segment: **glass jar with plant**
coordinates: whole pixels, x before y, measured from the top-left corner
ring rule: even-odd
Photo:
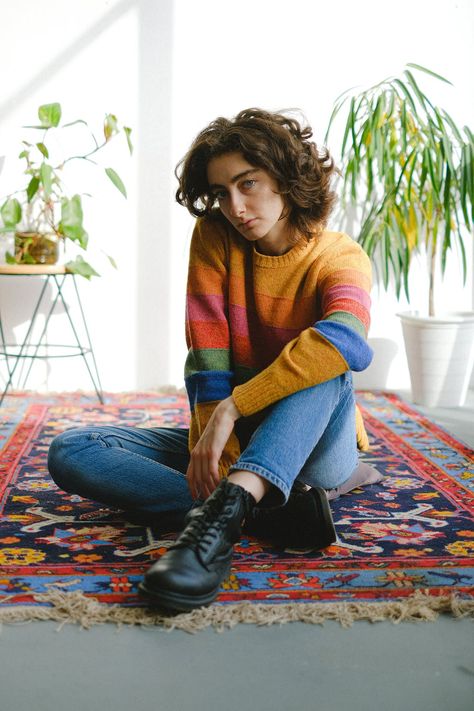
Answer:
[[[58,244],[69,239],[86,252],[88,245],[88,235],[83,223],[82,195],[69,193],[64,182],[64,170],[73,161],[81,161],[97,167],[95,156],[118,134],[124,134],[131,155],[133,150],[131,139],[131,128],[120,126],[115,115],[107,114],[104,119],[102,137],[98,140],[86,122],[80,119],[60,125],[62,112],[60,103],[40,105],[38,111],[39,125],[24,127],[41,132],[39,141],[24,141],[19,158],[25,161],[24,173],[26,180],[25,186],[6,196],[0,208],[0,213],[3,223],[0,232],[13,232],[15,236],[15,253],[6,252],[6,261],[10,264],[54,264],[58,258]],[[52,161],[53,153],[50,144],[55,143],[53,133],[66,130],[78,125],[83,126],[90,144],[86,150]],[[65,264],[67,270],[88,278],[98,274],[84,258],[81,253],[72,261]],[[127,198],[126,187],[115,170],[109,167],[104,169],[106,175],[123,196]],[[115,266],[113,259],[109,257],[110,262]]]

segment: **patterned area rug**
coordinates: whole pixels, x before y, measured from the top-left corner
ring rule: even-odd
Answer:
[[[193,631],[209,625],[222,626],[245,622],[260,624],[298,620],[318,623],[326,619],[336,619],[347,625],[356,619],[434,619],[440,611],[462,616],[474,613],[472,554],[474,546],[473,511],[474,452],[394,395],[380,392],[359,392],[358,398],[373,446],[365,458],[385,475],[381,483],[346,494],[331,503],[338,536],[337,543],[322,552],[280,551],[261,541],[245,537],[236,545],[231,576],[224,582],[218,600],[208,608],[173,616],[149,607],[137,594],[137,585],[149,565],[165,552],[177,534],[164,534],[126,521],[120,512],[60,491],[49,478],[46,467],[47,449],[55,433],[80,424],[114,424],[142,426],[185,426],[189,420],[185,395],[148,393],[109,394],[103,407],[93,395],[69,394],[50,396],[11,394],[0,409],[0,545],[0,621],[47,619],[79,622],[84,626],[107,621],[175,627]]]

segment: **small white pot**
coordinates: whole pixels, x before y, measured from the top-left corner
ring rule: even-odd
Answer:
[[[429,407],[439,406],[444,407],[460,406],[464,404],[474,363],[474,312],[458,312],[435,317],[423,317],[414,312],[405,312],[397,314],[401,319],[414,402]]]

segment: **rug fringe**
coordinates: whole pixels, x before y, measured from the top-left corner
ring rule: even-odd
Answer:
[[[17,623],[38,620],[54,620],[64,623],[76,623],[87,629],[95,625],[111,622],[121,625],[159,626],[169,630],[177,629],[194,633],[211,626],[220,631],[226,628],[232,628],[240,623],[262,626],[292,622],[303,622],[311,624],[322,624],[328,620],[339,621],[343,627],[350,627],[356,620],[366,620],[372,622],[387,620],[397,623],[408,621],[434,621],[442,613],[449,613],[458,618],[474,616],[474,600],[461,599],[454,594],[435,597],[420,590],[404,600],[377,602],[309,603],[256,604],[244,602],[233,605],[215,605],[172,616],[161,615],[151,608],[129,607],[103,604],[79,591],[68,593],[61,591],[53,591],[35,595],[35,600],[42,606],[12,606],[0,605],[0,623]]]

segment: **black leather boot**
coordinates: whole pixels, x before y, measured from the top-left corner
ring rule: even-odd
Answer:
[[[246,519],[243,532],[270,542],[281,548],[307,549],[320,550],[328,546],[336,541],[336,533],[328,501],[325,490],[318,487],[307,490],[295,483],[286,504],[278,508],[261,508],[255,507]]]
[[[210,604],[217,596],[221,582],[229,574],[234,543],[241,538],[241,523],[255,505],[254,497],[241,487],[223,479],[213,493],[199,509],[192,509],[192,513],[182,534],[170,548],[146,573],[143,582],[139,584],[139,590],[164,608],[179,611],[188,611],[201,606]]]

